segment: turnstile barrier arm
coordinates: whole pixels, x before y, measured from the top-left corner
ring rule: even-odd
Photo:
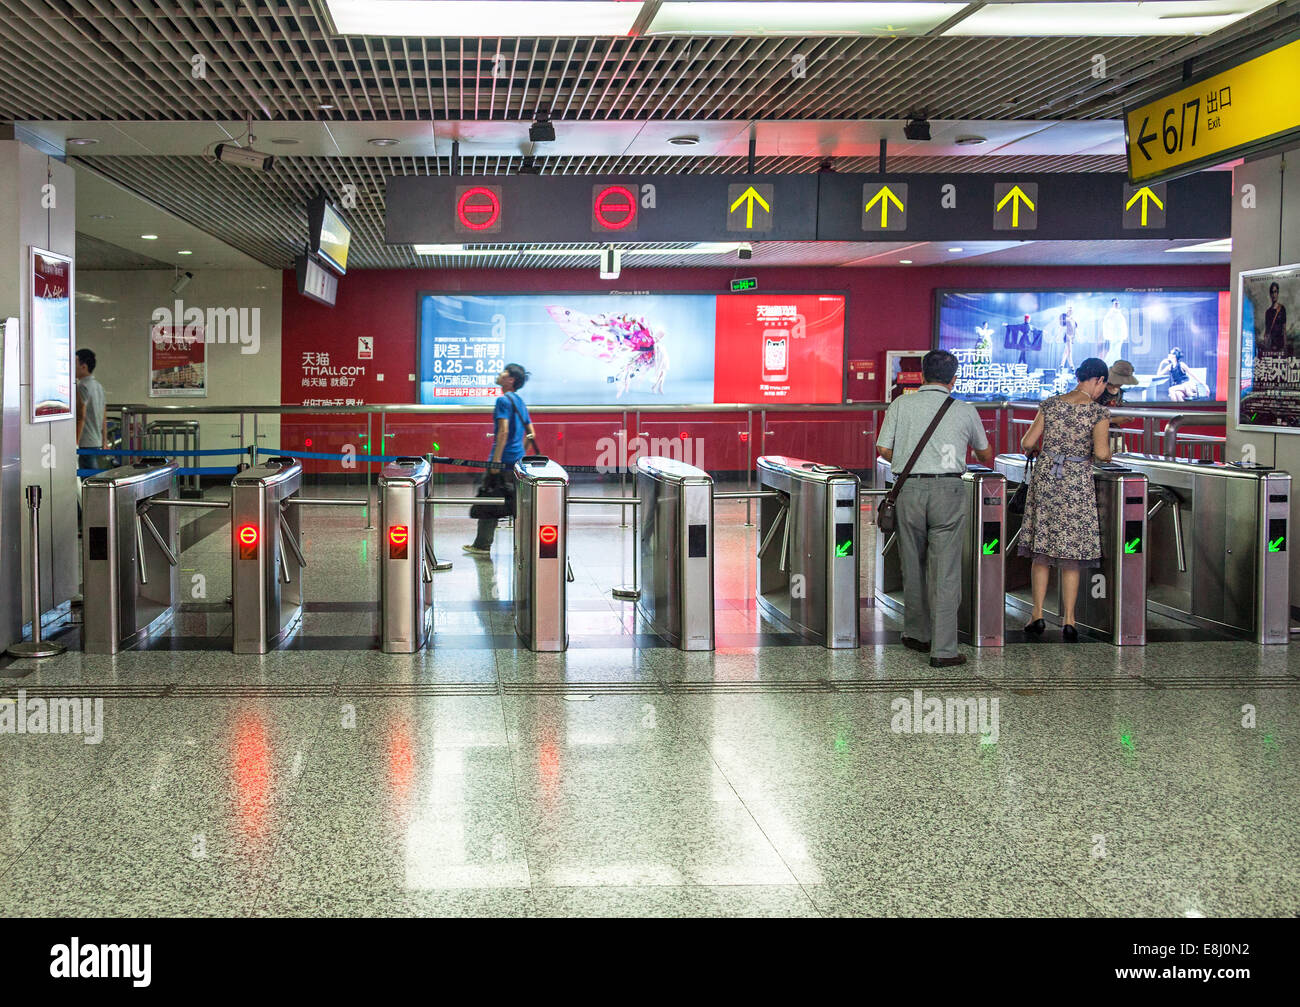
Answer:
[[[886,555],[895,544],[897,537],[897,532],[892,532],[889,536],[881,550],[881,554],[882,556]]]
[[[148,585],[147,569],[144,548],[144,543],[142,521],[142,516],[137,510],[135,521],[135,530],[137,562],[141,584]]]
[[[1163,509],[1169,508],[1173,524],[1177,568],[1181,574],[1187,571],[1181,514],[1177,498],[1162,487],[1149,487],[1148,492],[1156,497],[1156,502],[1147,512],[1148,522]]]
[[[761,543],[756,554],[756,558],[761,558],[765,553],[775,535],[776,531],[782,526],[787,517],[788,507],[783,501],[780,507],[771,527]]]
[[[177,557],[172,551],[155,525],[145,512],[137,512],[137,523],[147,529],[161,550],[171,566],[177,566]],[[142,540],[136,544],[142,547]]]
[[[300,568],[305,568],[307,564],[301,548],[289,528],[282,508],[277,513],[280,528],[283,539],[287,543],[294,554]],[[289,580],[286,568],[286,577],[285,582],[289,584]]]
[[[788,514],[783,527],[782,543],[780,557],[778,568],[782,573],[787,572],[788,550],[790,535],[790,527],[791,523]]]

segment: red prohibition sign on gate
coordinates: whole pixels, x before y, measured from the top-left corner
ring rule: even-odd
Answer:
[[[499,220],[501,208],[499,196],[490,188],[482,186],[474,186],[466,189],[458,198],[456,208],[458,220],[465,227],[471,230],[480,231],[491,229]]]
[[[620,230],[635,226],[637,215],[637,201],[632,191],[624,185],[611,185],[596,190],[593,199],[593,215],[595,222],[605,229],[612,230]]]

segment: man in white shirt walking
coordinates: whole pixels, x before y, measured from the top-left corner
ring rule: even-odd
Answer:
[[[92,448],[99,449],[108,447],[104,388],[93,375],[97,363],[96,356],[92,350],[83,347],[76,352],[77,398],[77,443],[79,448]],[[79,468],[113,468],[110,457],[101,455],[81,457]]]

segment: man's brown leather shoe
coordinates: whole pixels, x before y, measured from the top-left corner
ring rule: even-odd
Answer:
[[[941,658],[937,658],[931,657],[929,666],[937,668],[958,666],[966,663],[967,659],[965,655],[959,654],[951,657]]]

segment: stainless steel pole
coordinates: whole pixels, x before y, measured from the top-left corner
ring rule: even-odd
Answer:
[[[7,650],[8,655],[19,658],[33,658],[40,659],[65,653],[65,646],[54,641],[43,640],[41,623],[42,609],[40,582],[40,560],[39,511],[42,491],[39,485],[32,484],[26,487],[26,495],[30,516],[31,569],[30,574],[32,640],[14,643]]]

